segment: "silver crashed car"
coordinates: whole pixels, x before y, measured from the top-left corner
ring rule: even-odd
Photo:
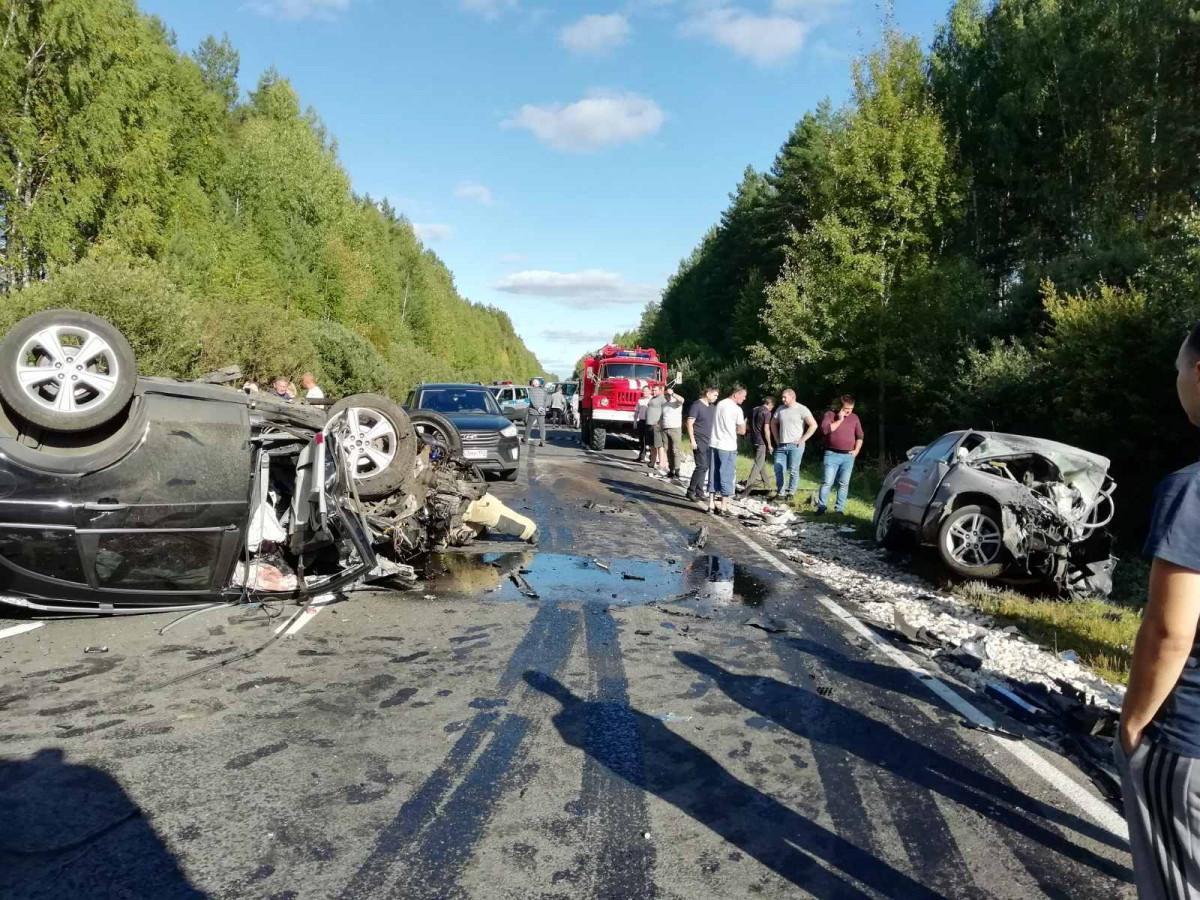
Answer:
[[[963,578],[1045,581],[1064,593],[1110,594],[1116,559],[1112,555],[1113,540],[1106,529],[1113,517],[1115,484],[1108,475],[1109,459],[1059,442],[1001,433],[968,430],[947,433],[926,446],[911,448],[906,461],[889,472],[875,501],[875,539],[881,546],[898,547],[907,537],[935,547],[947,568]]]

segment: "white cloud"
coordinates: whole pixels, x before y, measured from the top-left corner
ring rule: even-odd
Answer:
[[[782,62],[800,51],[811,28],[810,24],[798,18],[784,14],[780,7],[789,12],[793,7],[789,0],[776,3],[777,12],[766,15],[758,15],[739,7],[723,6],[698,14],[684,23],[681,30],[685,35],[706,37],[713,42],[731,49],[736,54],[762,66],[774,65]]]
[[[461,6],[464,10],[481,16],[486,19],[493,20],[498,18],[506,12],[517,8],[519,0],[461,0]]]
[[[591,14],[562,29],[560,33],[560,40],[567,49],[580,55],[603,55],[626,42],[631,31],[628,19],[621,12],[604,15]]]
[[[559,329],[547,329],[542,332],[542,336],[549,341],[567,343],[590,343],[601,342],[609,340],[613,334],[613,330]]]
[[[330,20],[349,9],[352,0],[252,0],[248,7],[257,14],[280,19],[297,20],[311,18]]]
[[[511,118],[501,123],[503,128],[526,128],[543,142],[558,150],[586,152],[639,139],[658,132],[665,120],[665,112],[651,99],[637,94],[594,91],[585,98],[570,104],[554,103],[538,105],[526,104]]]
[[[631,304],[643,305],[650,301],[659,299],[661,290],[651,285],[630,282],[618,273],[597,269],[589,269],[571,273],[564,273],[542,270],[525,270],[505,276],[493,285],[494,290],[510,294],[541,297],[561,305],[577,308]]]
[[[492,192],[486,185],[475,182],[462,182],[455,188],[455,196],[461,199],[476,201],[484,205],[492,205],[496,201]]]
[[[412,227],[417,236],[422,242],[427,243],[439,242],[447,239],[451,237],[453,231],[452,227],[446,224],[418,224],[414,223]]]

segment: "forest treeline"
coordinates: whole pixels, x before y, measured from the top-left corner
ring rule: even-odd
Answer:
[[[386,202],[356,195],[337,157],[336,143],[312,109],[304,110],[288,81],[269,69],[245,98],[238,90],[238,54],[227,38],[207,38],[193,53],[182,53],[161,20],[140,13],[132,0],[11,0],[0,4],[0,333],[30,310],[62,305],[98,312],[120,325],[139,353],[143,372],[186,378],[234,362],[258,380],[312,369],[329,392],[377,390],[401,397],[417,379],[527,377],[541,371],[503,311],[469,302],[457,293],[451,272],[418,239],[411,224]]]
[[[1171,468],[1196,460],[1198,443],[1175,401],[1172,364],[1185,327],[1200,314],[1200,9],[1195,0],[1000,0],[986,7],[977,0],[957,0],[927,53],[915,40],[888,29],[878,47],[854,64],[852,97],[840,110],[826,103],[802,116],[766,173],[747,168],[724,213],[669,281],[660,302],[645,309],[640,328],[620,338],[653,347],[684,370],[693,393],[701,381],[742,382],[767,392],[791,385],[814,407],[845,391],[856,395],[868,429],[868,452],[884,464],[947,429],[965,427],[1006,430],[1064,440],[1112,457],[1126,527],[1142,522],[1153,482]]]

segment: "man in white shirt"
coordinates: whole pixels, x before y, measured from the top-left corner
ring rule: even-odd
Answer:
[[[716,405],[711,438],[710,485],[709,512],[724,515],[726,511],[725,499],[733,496],[735,491],[737,451],[737,437],[746,433],[746,420],[741,405],[746,397],[746,387],[735,383],[729,396]]]
[[[646,423],[647,407],[652,395],[651,387],[647,386],[642,388],[641,396],[638,400],[635,413],[635,428],[639,441],[639,450],[638,463],[647,462],[648,444],[648,431]]]
[[[323,399],[325,395],[322,390],[317,384],[313,372],[306,372],[301,376],[302,387],[306,390],[305,397],[306,400],[319,399]]]

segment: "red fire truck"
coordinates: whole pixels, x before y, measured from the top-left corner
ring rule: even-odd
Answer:
[[[655,349],[629,349],[608,345],[585,359],[581,382],[580,414],[583,439],[586,446],[598,451],[604,449],[607,435],[611,433],[635,435],[635,411],[643,387],[666,383],[667,367],[659,359]]]

